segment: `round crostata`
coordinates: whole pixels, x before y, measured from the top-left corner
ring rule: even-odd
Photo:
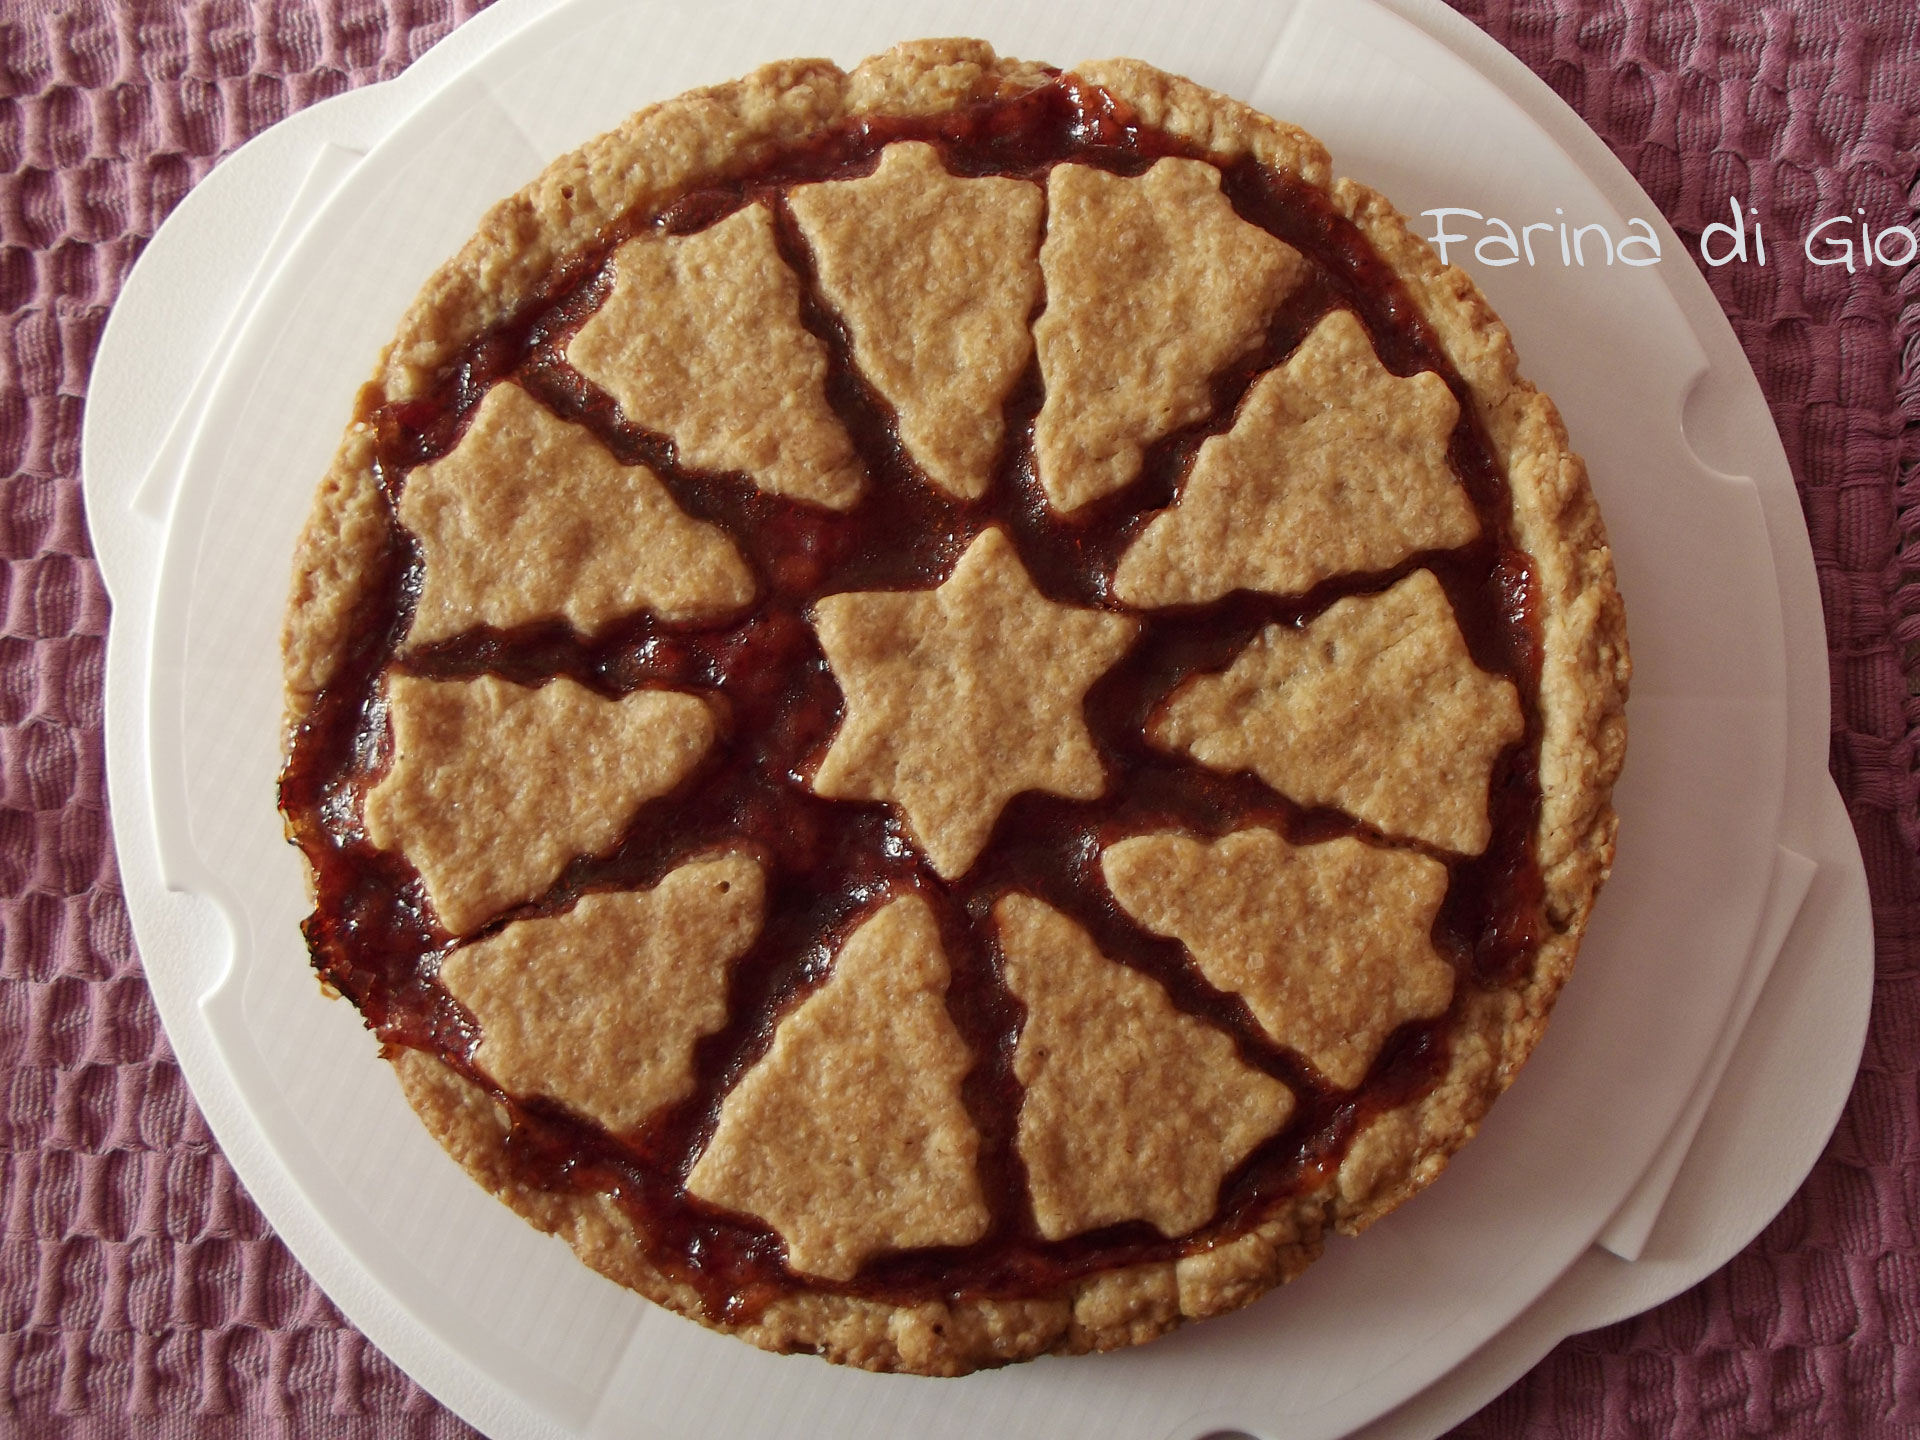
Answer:
[[[1250,1301],[1433,1180],[1536,1044],[1610,864],[1628,662],[1609,550],[1582,465],[1480,294],[1303,132],[1133,60],[1058,71],[948,40],[904,45],[845,73],[825,61],[790,62],[641,111],[504,202],[423,291],[366,389],[298,547],[285,646],[289,739],[280,803],[314,881],[306,938],[322,981],[362,1010],[423,1121],[471,1174],[597,1269],[668,1307],[767,1347],[926,1375],[1136,1342]]]

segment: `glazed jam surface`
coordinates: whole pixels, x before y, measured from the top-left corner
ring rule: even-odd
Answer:
[[[638,614],[588,638],[558,622],[405,645],[421,563],[409,536],[393,518],[382,580],[364,605],[357,648],[297,732],[281,784],[281,807],[316,876],[317,908],[303,927],[320,977],[354,1003],[387,1046],[423,1048],[494,1093],[512,1118],[507,1148],[520,1180],[538,1188],[609,1193],[629,1209],[654,1265],[697,1288],[714,1317],[743,1321],[781,1292],[813,1287],[893,1300],[1048,1293],[1083,1273],[1185,1254],[1242,1231],[1330,1175],[1362,1120],[1428,1091],[1446,1069],[1450,1030],[1466,994],[1525,977],[1543,924],[1535,860],[1538,642],[1528,560],[1510,545],[1506,488],[1459,380],[1391,271],[1320,193],[1247,160],[1223,168],[1223,190],[1239,214],[1311,260],[1313,274],[1275,314],[1261,350],[1215,379],[1213,418],[1160,440],[1131,485],[1063,519],[1049,510],[1033,475],[1032,423],[1043,395],[1036,361],[1006,401],[1007,437],[993,485],[979,502],[957,502],[924,480],[901,447],[890,410],[855,370],[845,328],[817,297],[812,260],[782,197],[787,186],[869,174],[888,142],[928,140],[952,173],[1035,179],[1063,160],[1135,176],[1163,156],[1199,153],[1137,123],[1105,93],[1064,77],[1023,96],[926,119],[863,119],[839,126],[733,180],[619,222],[514,319],[472,343],[432,397],[377,411],[379,481],[391,505],[414,467],[450,451],[485,390],[507,376],[626,461],[649,466],[688,514],[723,528],[757,573],[760,599],[743,619],[681,626]],[[1342,576],[1289,598],[1240,591],[1212,604],[1141,613],[1137,643],[1087,694],[1084,714],[1109,776],[1100,799],[1016,796],[971,871],[951,884],[933,875],[890,806],[817,798],[803,781],[832,738],[843,703],[807,618],[812,601],[841,591],[933,588],[985,526],[1004,525],[1039,590],[1058,602],[1110,609],[1113,567],[1153,512],[1170,504],[1201,440],[1226,428],[1253,378],[1283,360],[1333,307],[1355,311],[1391,372],[1438,371],[1462,402],[1449,459],[1482,520],[1482,537],[1463,549],[1416,555],[1389,572]],[[1460,977],[1450,1014],[1397,1030],[1355,1091],[1331,1089],[1294,1053],[1269,1042],[1240,998],[1207,985],[1176,943],[1141,930],[1115,903],[1098,873],[1100,850],[1124,836],[1172,828],[1208,838],[1263,824],[1300,843],[1347,835],[1396,845],[1341,812],[1297,807],[1249,775],[1219,775],[1148,745],[1145,719],[1183,678],[1221,669],[1268,624],[1304,624],[1342,596],[1380,591],[1419,566],[1440,577],[1477,665],[1517,684],[1528,726],[1491,775],[1492,844],[1471,860],[1445,855],[1451,882],[1432,937]],[[487,925],[564,911],[585,891],[649,887],[685,860],[726,847],[754,854],[769,877],[763,933],[729,976],[729,1025],[697,1044],[695,1093],[627,1134],[611,1134],[548,1100],[503,1094],[472,1062],[479,1029],[435,978],[455,940],[436,922],[413,867],[365,840],[360,803],[389,760],[381,681],[396,671],[449,680],[492,674],[530,685],[564,674],[610,697],[653,686],[724,696],[731,734],[675,792],[643,806],[612,853],[575,859],[549,893]],[[952,972],[948,1009],[976,1059],[961,1097],[980,1135],[980,1177],[994,1220],[976,1245],[878,1256],[851,1283],[827,1285],[790,1272],[774,1231],[689,1197],[683,1183],[732,1085],[767,1050],[776,1019],[823,979],[840,942],[887,899],[913,891],[934,907]],[[1140,1221],[1049,1243],[1038,1236],[1014,1139],[1020,1095],[1011,1064],[1024,1012],[1002,982],[989,911],[1011,889],[1036,896],[1084,926],[1105,955],[1152,976],[1182,1008],[1229,1033],[1243,1060],[1285,1082],[1299,1101],[1290,1122],[1225,1179],[1212,1223],[1171,1241]],[[831,356],[828,397],[869,471],[864,499],[835,515],[759,492],[744,476],[687,470],[666,437],[639,429],[563,359],[567,340],[606,297],[614,248],[641,230],[692,233],[758,200],[775,214],[780,248],[803,284],[803,320]]]

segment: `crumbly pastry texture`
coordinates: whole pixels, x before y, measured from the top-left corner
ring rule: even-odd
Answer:
[[[850,442],[825,398],[826,359],[818,342],[799,322],[799,283],[778,255],[771,216],[763,205],[751,205],[708,229],[688,236],[642,235],[622,246],[614,255],[615,282],[604,304],[578,331],[567,348],[567,361],[610,393],[630,420],[665,432],[688,462],[705,468],[743,471],[761,489],[843,510],[856,503],[864,480]]]
[[[710,708],[698,696],[643,690],[618,701],[604,699],[564,676],[534,690],[488,675],[467,683],[444,683],[401,674],[393,678],[387,694],[393,738],[392,764],[364,802],[367,834],[380,847],[403,850],[420,871],[429,898],[450,931],[464,934],[509,905],[532,898],[551,884],[574,855],[605,849],[616,840],[642,802],[671,790],[698,762],[713,742],[716,726]]]
[[[1204,442],[1177,503],[1155,518],[1123,555],[1115,573],[1115,596],[1129,604],[1151,606],[1212,601],[1241,588],[1296,594],[1342,572],[1388,570],[1416,552],[1463,546],[1477,535],[1479,520],[1447,465],[1447,450],[1459,409],[1444,381],[1431,371],[1398,377],[1382,367],[1359,321],[1347,310],[1335,310],[1317,325],[1291,358],[1256,381],[1229,430]]]
[[[1069,512],[1127,484],[1139,472],[1145,444],[1211,411],[1211,378],[1225,365],[1255,348],[1272,313],[1306,270],[1298,251],[1238,218],[1220,188],[1219,170],[1201,161],[1164,157],[1139,178],[1118,177],[1088,165],[1058,164],[1049,178],[1047,237],[1039,256],[1051,303],[1033,327],[1046,399],[1035,422],[1034,449],[1039,482],[1056,509]]]
[[[712,1140],[688,1176],[688,1190],[703,1199],[770,1220],[788,1243],[789,1264],[803,1274],[847,1281],[876,1250],[971,1243],[982,1235],[990,1218],[974,1170],[979,1138],[959,1098],[959,1084],[973,1060],[943,1005],[949,974],[934,917],[923,900],[908,896],[891,902],[859,926],[840,949],[829,980],[777,1026],[769,1052],[725,1097]]]
[[[446,639],[481,624],[504,629],[557,616],[587,634],[642,607],[670,619],[708,618],[739,610],[753,597],[753,575],[726,535],[681,513],[659,481],[643,466],[623,466],[587,433],[554,417],[515,384],[492,387],[455,450],[411,476],[398,505],[399,518],[421,546],[423,582],[408,634],[414,644]],[[607,515],[619,516],[620,526],[608,544]]]
[[[1074,922],[1028,895],[1009,895],[994,910],[1010,988],[1028,1010],[1015,1057],[1015,1072],[1024,1089],[1018,1146],[1032,1190],[1040,1233],[1054,1240],[1110,1224],[1144,1219],[1169,1236],[1196,1229],[1212,1215],[1222,1178],[1290,1116],[1294,1099],[1284,1085],[1239,1061],[1226,1034],[1179,1011],[1153,980],[1105,957]]]
[[[454,951],[439,970],[440,983],[479,1020],[483,1036],[475,1052],[476,1063],[514,1093],[544,1095],[568,1105],[616,1132],[631,1130],[662,1106],[685,1096],[694,1086],[694,1044],[725,1023],[728,968],[759,934],[765,881],[759,866],[745,856],[729,855],[683,865],[650,890],[589,895],[565,915],[515,921],[493,936]]]
[[[1027,321],[1042,289],[1037,249],[1045,205],[1041,189],[1030,182],[989,177],[966,179],[949,175],[930,144],[904,142],[887,147],[870,178],[807,185],[791,195],[791,208],[816,258],[822,294],[848,322],[858,365],[896,410],[902,443],[932,482],[960,500],[984,495],[1004,436],[1003,403],[1034,349]]]
[[[1236,657],[1225,674],[1188,679],[1171,697],[1148,731],[1156,741],[1219,770],[1253,770],[1275,790],[1306,805],[1331,805],[1385,832],[1464,854],[1479,854],[1489,841],[1488,780],[1498,753],[1522,735],[1523,721],[1513,684],[1487,675],[1474,664],[1439,581],[1422,568],[1379,595],[1343,598],[1302,629],[1272,625]]]
[[[1612,859],[1629,658],[1604,527],[1554,406],[1521,377],[1509,335],[1463,272],[1443,266],[1384,198],[1333,173],[1317,141],[1221,95],[1128,59],[1054,72],[957,39],[903,45],[854,69],[796,60],[643,110],[504,201],[419,296],[366,388],[298,545],[284,645],[291,774],[349,685],[368,695],[347,777],[311,800],[347,848],[417,874],[437,986],[473,1033],[465,1050],[389,1028],[388,1051],[410,1104],[455,1160],[515,1210],[640,1295],[767,1348],[927,1375],[1133,1344],[1252,1301],[1434,1179],[1537,1044]],[[1179,151],[1130,168],[1068,157],[1025,177],[955,173],[915,130],[858,173],[789,186],[701,223],[701,199],[829,136],[1011,105],[1057,86]],[[730,1297],[670,1258],[614,1183],[542,1183],[509,1140],[536,1115],[646,1147],[684,1133],[693,1220],[765,1236],[779,1263]],[[395,416],[430,407],[470,348],[542,301],[554,277],[599,269],[594,305],[552,349],[602,397],[600,418],[501,378],[394,483]],[[1459,383],[1392,357],[1299,247],[1247,219],[1227,177],[1253,164],[1349,227]],[[1524,966],[1482,977],[1440,942],[1451,877],[1500,844],[1515,754],[1531,757],[1521,844],[1539,878]],[[1409,1034],[1439,1037],[1422,1085],[1357,1107],[1331,1162],[1291,1189],[1248,1191],[1262,1155],[1404,1055]],[[646,870],[648,848],[738,754],[797,806],[776,843],[700,821],[696,844]],[[922,580],[880,561],[770,620],[834,563],[829,525],[880,514],[950,517]],[[1458,553],[1525,580],[1529,665],[1456,613]],[[1025,1223],[1047,1258],[1024,1284],[913,1284],[900,1257],[986,1253]],[[1170,487],[1106,552],[1101,586],[1073,590],[1057,555],[1170,465]],[[1239,821],[1206,834],[1126,793],[1122,769],[1193,775]],[[835,708],[820,733],[762,703],[754,679],[806,659]],[[1076,806],[1105,806],[1068,876],[1021,870],[1022,844]],[[1491,534],[1448,449],[1465,430],[1480,438],[1501,504]],[[859,424],[879,415],[925,501],[893,496]],[[1179,651],[1193,616],[1265,604],[1225,645]],[[1037,510],[981,519],[1021,445]],[[797,894],[827,874],[844,886],[792,959]],[[880,881],[835,857],[838,815],[885,859]],[[522,635],[572,659],[532,674],[499,660]],[[723,1049],[733,1068],[702,1116],[684,1109]],[[768,550],[746,518],[791,514],[799,540]],[[606,447],[608,424],[655,436],[638,454]],[[725,626],[738,649],[682,652]]]
[[[1372,847],[1350,837],[1296,848],[1273,831],[1249,828],[1210,844],[1176,833],[1139,836],[1112,845],[1102,856],[1104,876],[1123,908],[1154,932],[1179,937],[1212,984],[1242,996],[1263,1028],[1344,1089],[1359,1084],[1391,1031],[1409,1020],[1431,1018],[1445,1011],[1454,989],[1454,971],[1430,944],[1432,922],[1446,893],[1446,869],[1428,856]]]
[[[987,529],[964,553],[946,582],[930,592],[842,593],[816,603],[816,624],[827,659],[848,698],[845,721],[810,783],[822,796],[895,800],[938,875],[958,878],[972,865],[1007,800],[1027,789],[1090,799],[1105,789],[1105,775],[1080,712],[1085,691],[1123,652],[1137,628],[1124,617],[1055,604],[1038,593],[1004,531]],[[1024,657],[1017,683],[1009,684],[1012,656]]]

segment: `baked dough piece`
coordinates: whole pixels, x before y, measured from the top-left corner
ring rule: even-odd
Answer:
[[[1049,304],[1033,328],[1047,397],[1035,424],[1034,444],[1038,479],[1055,509],[1069,512],[1127,484],[1138,473],[1145,444],[1211,413],[1213,374],[1256,347],[1274,310],[1307,269],[1292,247],[1239,218],[1220,191],[1219,170],[1200,161],[1166,158],[1138,178],[1119,177],[1087,165],[1063,164],[1053,169],[1048,189],[1049,223],[1040,258]]]
[[[1030,788],[1075,798],[1096,798],[1107,783],[1081,714],[1082,696],[1129,644],[1136,626],[1124,617],[1052,603],[1036,591],[1004,530],[988,529],[967,549],[944,584],[928,592],[841,593],[817,602],[815,624],[832,671],[848,698],[846,719],[812,779],[813,789],[823,796],[891,800],[900,806],[935,872],[954,879],[971,867],[1007,800]],[[1010,666],[1009,656],[1025,656],[1029,663]]]
[[[1203,443],[1177,504],[1154,519],[1122,558],[1115,575],[1115,594],[1129,604],[1147,606],[1205,603],[1242,587],[1283,595],[1303,592],[1336,574],[1388,570],[1418,551],[1453,549],[1472,541],[1481,529],[1471,503],[1448,463],[1448,449],[1458,417],[1458,403],[1432,370],[1398,378],[1382,367],[1358,318],[1341,308],[1321,321],[1285,364],[1265,373],[1252,386],[1230,430]]]
[[[605,304],[582,326],[567,348],[568,361],[614,396],[633,423],[663,432],[674,441],[685,464],[706,469],[745,472],[765,491],[837,509],[853,506],[862,488],[862,471],[847,435],[825,399],[826,358],[817,340],[799,323],[799,282],[778,252],[771,216],[764,205],[751,205],[709,229],[687,236],[640,235],[614,254],[615,282]]]
[[[505,201],[409,311],[362,399],[300,545],[286,637],[290,754],[281,796],[317,887],[308,934],[321,974],[373,1017],[414,1108],[471,1173],[597,1268],[657,1301],[764,1346],[923,1375],[1127,1344],[1247,1303],[1435,1178],[1536,1044],[1610,862],[1628,661],[1609,553],[1581,464],[1478,293],[1301,132],[1136,61],[1094,62],[1063,78],[969,41],[908,44],[845,74],[824,61],[795,61],[646,110]],[[418,541],[395,508],[501,390],[516,387],[725,539],[753,582],[738,609],[682,610],[655,594],[622,614],[406,647]],[[633,904],[718,855],[750,857],[763,881],[758,938],[726,963],[725,1018],[689,1004],[691,1089],[652,1108],[586,1058],[628,1001],[588,948],[555,991],[608,994],[574,1053],[522,1042],[467,968],[498,938],[548,935],[598,895]],[[1250,676],[1271,629],[1353,645],[1365,615],[1397,613],[1414,565],[1442,592],[1411,649],[1443,660],[1398,678],[1473,702],[1431,709],[1325,670],[1315,726],[1366,754],[1419,754],[1447,727],[1458,774],[1401,765],[1411,796],[1393,800],[1333,757],[1275,790],[1252,732],[1281,695]],[[405,689],[576,697],[521,782],[487,745],[399,761],[381,716]],[[1078,1005],[1184,1059],[1178,1084],[1084,1088],[1062,1078],[1116,1069],[1076,1024],[1037,1066],[1038,1040]],[[1286,898],[1254,878],[1264,831],[1312,907],[1340,903],[1311,962],[1234,938]],[[1044,193],[1041,314],[1030,360],[1007,328],[1036,260],[961,200]],[[928,261],[924,294],[857,273],[950,253],[961,231],[1018,261],[962,287]],[[592,736],[594,724],[647,696],[683,701],[684,733]],[[477,825],[443,785],[461,769],[527,808]],[[542,857],[501,894],[478,899],[451,953],[443,899]],[[1141,1145],[1147,1164],[1050,1160],[1095,1133]],[[1330,775],[1383,805],[1372,818],[1305,795]],[[498,593],[473,561],[475,605],[504,600],[520,542],[502,539]],[[432,876],[417,836],[478,839]],[[639,807],[615,794],[632,764],[658,768]],[[1322,996],[1339,965],[1380,994]],[[1221,517],[1245,515],[1274,542],[1251,550]],[[458,1026],[455,988],[476,1000],[477,1035]],[[1240,752],[1216,771],[1187,741]],[[852,662],[841,639],[892,637]]]
[[[490,389],[453,452],[411,474],[398,505],[400,521],[419,539],[423,578],[407,639],[414,645],[445,639],[479,625],[504,629],[559,618],[584,633],[643,610],[667,620],[707,619],[737,611],[753,597],[754,580],[738,550],[722,531],[687,517],[645,466],[623,466],[585,430],[560,420],[518,386],[506,382]]]
[[[1382,594],[1340,600],[1302,631],[1270,626],[1221,676],[1190,679],[1151,728],[1154,740],[1219,770],[1251,769],[1277,790],[1303,805],[1335,806],[1388,833],[1469,855],[1484,851],[1492,834],[1487,802],[1488,777],[1499,752],[1522,736],[1523,720],[1514,686],[1475,667],[1439,581],[1421,569]]]
[[[923,899],[909,896],[893,901],[859,926],[839,951],[830,979],[777,1027],[770,1051],[726,1097],[713,1138],[687,1177],[691,1195],[768,1219],[787,1242],[788,1263],[797,1271],[830,1279],[850,1279],[869,1256],[884,1249],[967,1244],[983,1234],[989,1218],[975,1171],[979,1139],[958,1092],[973,1059],[943,1008],[949,973],[932,913]]]
[[[376,846],[403,852],[418,869],[441,922],[456,935],[470,931],[502,909],[541,894],[575,855],[594,854],[614,843],[640,803],[669,792],[692,770],[713,742],[717,728],[709,706],[693,695],[641,690],[619,701],[605,700],[565,677],[533,690],[486,676],[471,682],[445,683],[397,674],[387,690],[394,751],[390,770],[365,798],[365,830]]]
[[[1239,831],[1209,845],[1175,833],[1136,837],[1111,846],[1102,854],[1103,875],[1123,907],[1149,929],[1181,939],[1210,983],[1244,997],[1263,1029],[1278,1043],[1299,1052],[1336,1086],[1349,1090],[1362,1081],[1388,1035],[1405,1022],[1434,1018],[1446,1010],[1454,988],[1454,971],[1431,944],[1430,931],[1447,889],[1446,867],[1426,856],[1371,847],[1349,836],[1297,848],[1269,829]]]
[[[1164,1234],[1177,1235],[1201,1226],[1215,1211],[1221,1181],[1253,1147],[1279,1129],[1295,1107],[1286,1086],[1239,1061],[1229,1036],[1178,1010],[1158,984],[1102,956],[1084,930],[1035,898],[1011,894],[994,909],[1008,986],[1027,1008],[1013,1067],[1023,1087],[1017,1147],[1028,1174],[1036,1219],[1042,1234],[1052,1240],[1132,1219],[1146,1219]]]
[[[483,1035],[473,1057],[477,1066],[510,1092],[555,1098],[613,1131],[631,1131],[663,1106],[686,1097],[694,1088],[693,1044],[725,1024],[728,966],[750,946],[761,928],[764,874],[754,861],[736,855],[681,866],[648,891],[588,894],[566,915],[520,920],[449,955],[439,970],[440,983],[478,1020]]]
[[[871,178],[797,187],[788,201],[814,253],[822,294],[848,322],[856,364],[897,412],[901,441],[935,484],[960,500],[984,495],[1004,436],[1002,404],[1033,352],[1027,321],[1041,291],[1037,251],[1045,194],[1031,182],[991,178],[963,179],[948,175],[931,145],[907,141],[886,147]]]

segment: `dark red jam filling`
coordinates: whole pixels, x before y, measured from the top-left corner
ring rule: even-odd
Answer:
[[[960,504],[927,483],[903,452],[889,408],[855,371],[845,328],[816,295],[811,258],[782,199],[788,185],[869,174],[888,142],[931,141],[952,173],[1043,179],[1065,159],[1128,175],[1192,148],[1138,124],[1107,94],[1065,77],[1024,96],[931,118],[850,121],[660,212],[626,217],[517,316],[471,344],[433,397],[379,410],[378,478],[393,501],[412,467],[448,452],[486,388],[509,377],[627,461],[649,466],[689,514],[723,527],[759,574],[760,600],[746,618],[701,627],[634,616],[586,638],[558,622],[405,646],[421,563],[408,534],[393,520],[384,577],[365,606],[359,645],[298,732],[281,784],[281,806],[317,877],[318,905],[304,928],[316,967],[389,1046],[423,1048],[496,1093],[513,1119],[507,1147],[519,1176],[534,1187],[608,1192],[628,1208],[654,1264],[697,1288],[716,1318],[746,1319],[777,1294],[817,1285],[790,1272],[771,1229],[689,1198],[682,1184],[731,1086],[766,1050],[776,1018],[824,975],[841,940],[888,897],[914,890],[935,908],[952,971],[948,1010],[977,1058],[962,1095],[982,1138],[980,1172],[994,1220],[977,1245],[879,1257],[839,1291],[893,1300],[1044,1294],[1089,1271],[1177,1256],[1242,1231],[1330,1174],[1361,1121],[1430,1090],[1446,1068],[1453,1017],[1472,990],[1515,983],[1528,972],[1541,930],[1541,881],[1535,861],[1538,643],[1528,559],[1510,545],[1506,488],[1465,391],[1394,274],[1322,194],[1248,160],[1224,167],[1223,190],[1239,214],[1309,256],[1314,274],[1278,312],[1260,351],[1216,378],[1214,418],[1155,443],[1136,482],[1065,519],[1049,512],[1033,475],[1031,436],[1042,388],[1034,363],[1006,401],[1008,439],[984,500]],[[819,799],[803,783],[841,718],[841,697],[806,617],[812,601],[838,591],[934,587],[984,526],[1006,526],[1038,588],[1059,602],[1109,608],[1113,566],[1151,513],[1171,502],[1201,440],[1226,428],[1252,379],[1284,358],[1332,307],[1354,310],[1393,373],[1439,372],[1462,402],[1450,460],[1482,519],[1482,537],[1461,550],[1414,556],[1389,572],[1339,577],[1296,597],[1239,592],[1209,605],[1143,613],[1139,641],[1086,695],[1085,714],[1110,780],[1094,802],[1025,793],[1009,803],[977,864],[952,884],[931,873],[890,806]],[[1357,1090],[1332,1090],[1295,1054],[1268,1041],[1239,998],[1208,986],[1175,943],[1143,931],[1113,901],[1098,873],[1101,848],[1122,836],[1172,828],[1208,837],[1263,824],[1299,843],[1352,834],[1394,844],[1338,811],[1301,809],[1249,775],[1218,775],[1147,745],[1144,719],[1188,675],[1222,669],[1267,624],[1302,624],[1342,596],[1376,592],[1423,565],[1441,579],[1477,664],[1520,687],[1528,731],[1497,763],[1490,786],[1494,839],[1481,857],[1446,859],[1452,880],[1432,937],[1460,974],[1453,1013],[1396,1031]],[[564,911],[586,890],[648,887],[685,860],[726,846],[755,854],[769,877],[764,932],[729,977],[729,1026],[697,1045],[695,1095],[617,1136],[544,1099],[503,1095],[472,1062],[478,1027],[435,978],[453,939],[434,920],[414,869],[364,839],[359,803],[387,762],[379,681],[390,669],[449,680],[492,674],[532,685],[565,674],[608,696],[660,686],[723,695],[730,736],[676,792],[644,806],[612,853],[576,859],[548,893],[489,924]],[[1086,927],[1104,954],[1153,976],[1183,1008],[1226,1030],[1248,1063],[1282,1080],[1299,1098],[1293,1119],[1226,1178],[1215,1219],[1193,1237],[1170,1240],[1139,1222],[1048,1243],[1038,1236],[1014,1139],[1020,1095],[1011,1062],[1024,1011],[1003,984],[989,913],[1009,890],[1035,895]],[[858,508],[835,515],[758,492],[744,476],[687,470],[665,436],[639,429],[563,359],[567,339],[606,297],[612,249],[641,230],[692,233],[757,200],[773,210],[781,249],[804,284],[803,320],[832,357],[828,395],[870,473]]]

